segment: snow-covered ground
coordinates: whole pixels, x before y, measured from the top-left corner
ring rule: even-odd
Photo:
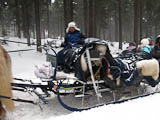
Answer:
[[[44,105],[44,104],[40,102],[40,108],[38,105],[34,105],[26,103],[15,102],[15,112],[13,113],[8,113],[8,120],[82,120],[86,120],[90,119],[95,120],[107,120],[105,119],[112,120],[137,120],[135,119],[142,120],[159,120],[160,118],[159,110],[160,102],[160,94],[157,94],[149,96],[144,98],[140,98],[135,100],[131,100],[127,102],[119,104],[113,105],[104,106],[85,111],[79,112],[71,112],[65,109],[59,104],[57,99],[55,95],[53,93],[50,99],[49,98],[49,103]],[[27,79],[31,79],[35,82],[39,81],[34,74],[35,66],[36,65],[42,64],[46,62],[46,58],[44,53],[39,53],[35,51],[37,50],[33,50],[31,51],[9,53],[11,57],[12,61],[12,66],[13,76],[19,78]],[[32,48],[36,49],[36,47],[35,46],[29,47],[23,44],[8,43],[10,44],[4,46],[8,51],[22,49],[28,49]],[[14,90],[14,97],[19,98],[38,101],[38,97],[33,94],[30,94],[22,92],[15,92]],[[116,53],[118,50],[118,44],[113,42],[114,46],[110,46],[112,53]],[[10,38],[10,40],[13,40],[18,41],[18,39],[16,38]],[[25,40],[21,40],[21,42],[25,42]],[[126,48],[127,44],[123,46]],[[157,88],[153,88],[154,91]]]

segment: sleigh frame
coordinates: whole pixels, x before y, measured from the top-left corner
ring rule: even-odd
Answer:
[[[153,93],[146,94],[145,88],[148,87],[146,83],[142,81],[140,82],[144,85],[139,84],[138,86],[129,86],[124,88],[122,87],[118,87],[115,89],[110,89],[110,88],[106,86],[106,81],[104,80],[98,80],[95,78],[92,66],[92,61],[96,61],[100,59],[98,58],[92,58],[90,54],[91,47],[86,48],[85,53],[88,66],[90,74],[91,81],[82,81],[76,78],[69,78],[65,76],[57,76],[57,67],[58,69],[56,58],[57,54],[53,47],[50,45],[46,47],[49,47],[54,53],[54,64],[55,68],[54,75],[52,78],[46,79],[42,79],[41,77],[41,82],[39,83],[35,83],[33,82],[35,81],[16,78],[13,79],[18,82],[11,83],[12,87],[12,89],[17,91],[24,92],[29,92],[33,93],[38,96],[41,101],[45,104],[48,104],[48,99],[50,99],[50,94],[54,93],[55,95],[56,93],[59,102],[63,107],[71,111],[80,111],[85,110],[99,106],[101,106],[107,104],[113,104],[122,102],[126,101],[130,99],[134,99],[140,97],[146,96],[148,95],[157,93],[157,91]],[[5,98],[7,99],[23,102],[35,104],[39,104],[37,102],[21,99],[17,100],[12,98]],[[72,98],[73,101],[67,101],[67,97]],[[41,89],[42,93],[38,93],[37,89]],[[110,68],[116,67],[115,68],[118,66],[110,66]],[[4,98],[6,97],[4,96],[0,96],[0,98]]]

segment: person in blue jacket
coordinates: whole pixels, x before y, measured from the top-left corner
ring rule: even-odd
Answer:
[[[141,50],[150,54],[152,50],[151,46],[149,44],[149,39],[147,38],[145,38],[141,40]]]
[[[78,29],[75,22],[71,22],[69,23],[68,24],[68,28],[67,26],[66,32],[64,46],[69,46],[78,47],[79,45],[83,45],[84,43],[84,39],[86,38],[83,34],[79,28]]]
[[[141,51],[144,55],[143,54],[144,59],[151,59],[152,58],[151,51],[152,53],[152,48],[149,44],[149,39],[147,38],[145,38],[141,40]]]
[[[74,62],[73,62],[75,58],[77,53],[76,54],[76,49],[80,46],[81,46],[85,43],[84,40],[86,38],[82,33],[80,29],[76,26],[75,22],[70,22],[67,27],[66,32],[64,44],[60,45],[65,48],[62,49],[62,50],[57,53],[57,65],[62,67],[61,68],[66,72],[71,72],[73,70]],[[72,48],[75,47],[74,49]]]

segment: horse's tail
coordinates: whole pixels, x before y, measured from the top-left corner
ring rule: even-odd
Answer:
[[[10,84],[12,80],[11,65],[11,61],[10,57],[7,52],[6,52],[2,46],[0,46],[0,96],[5,96],[10,97],[14,96],[12,95],[12,91],[11,84]],[[14,105],[13,101],[8,99],[2,98],[0,98],[1,101],[5,106],[8,111],[13,111],[14,107]]]

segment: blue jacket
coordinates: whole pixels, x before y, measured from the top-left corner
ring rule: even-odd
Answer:
[[[141,49],[143,51],[149,53],[151,53],[152,49],[149,45],[146,45],[145,47]]]
[[[70,45],[76,47],[77,47],[80,42],[80,45],[83,41],[84,43],[85,36],[83,35],[81,31],[76,30],[72,33],[73,32],[68,32],[65,37],[65,43],[67,46]]]

